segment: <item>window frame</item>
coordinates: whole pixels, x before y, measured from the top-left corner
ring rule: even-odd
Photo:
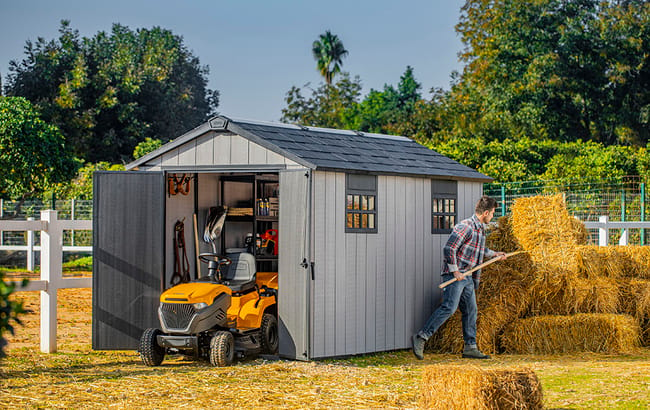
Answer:
[[[437,180],[432,180],[431,189],[431,234],[448,234],[452,232],[454,225],[458,223],[458,196],[457,181]],[[434,203],[440,200],[448,200],[453,200],[453,211],[438,210],[434,211],[435,208]],[[453,221],[449,219],[449,228],[436,228],[434,224],[436,217],[442,217],[446,219],[453,216]]]
[[[378,233],[378,211],[377,188],[377,175],[346,174],[345,199],[345,233],[357,233],[374,234]],[[359,196],[359,208],[363,207],[361,206],[362,196],[369,196],[374,197],[374,206],[372,210],[352,209],[348,209],[348,196]],[[348,227],[348,214],[359,215],[360,222],[364,215],[373,215],[374,219],[374,228]]]

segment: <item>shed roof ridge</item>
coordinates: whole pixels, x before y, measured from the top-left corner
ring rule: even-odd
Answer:
[[[288,128],[297,130],[323,132],[341,135],[341,134],[346,135],[364,137],[383,139],[388,139],[400,141],[413,141],[409,138],[404,136],[390,135],[351,130],[345,130],[312,126],[307,126],[296,124],[278,122],[254,120],[232,117],[224,117],[235,123],[244,123],[254,125],[262,125],[276,127]]]

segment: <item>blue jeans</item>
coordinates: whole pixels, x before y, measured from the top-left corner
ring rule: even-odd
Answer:
[[[428,340],[451,315],[460,307],[462,315],[462,326],[465,345],[476,345],[476,331],[477,309],[475,293],[475,282],[471,276],[460,281],[456,281],[447,286],[443,290],[443,302],[432,314],[422,329],[418,332],[418,336],[426,340]],[[446,274],[441,276],[443,282],[453,278],[453,274]]]

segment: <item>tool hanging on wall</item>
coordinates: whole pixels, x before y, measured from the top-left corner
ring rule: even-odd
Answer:
[[[182,220],[176,222],[174,226],[174,238],[173,242],[174,250],[174,271],[170,282],[172,285],[176,285],[180,283],[186,283],[190,281],[189,262],[187,255],[184,232],[184,222],[185,218]]]
[[[181,174],[179,177],[178,174],[168,174],[168,191],[169,195],[175,195],[179,193],[183,195],[188,195],[190,191],[190,183],[194,176],[186,174]]]

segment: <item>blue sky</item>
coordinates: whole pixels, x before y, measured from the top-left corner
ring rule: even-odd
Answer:
[[[459,17],[462,0],[356,0],[323,2],[290,0],[137,1],[111,0],[99,2],[88,0],[0,0],[0,73],[5,82],[10,60],[21,60],[26,39],[36,40],[40,36],[49,40],[58,37],[59,20],[68,19],[81,36],[91,37],[99,31],[110,31],[112,23],[120,23],[133,29],[157,26],[169,29],[184,38],[184,44],[210,69],[209,87],[221,91],[220,113],[234,117],[270,121],[279,121],[286,93],[294,85],[301,87],[308,83],[315,88],[322,81],[311,53],[311,43],[327,29],[338,35],[349,52],[342,69],[362,78],[364,96],[371,88],[382,89],[385,83],[396,85],[407,64],[411,66],[426,95],[431,87],[449,88],[451,71],[461,69],[457,55],[463,46],[454,29]]]

